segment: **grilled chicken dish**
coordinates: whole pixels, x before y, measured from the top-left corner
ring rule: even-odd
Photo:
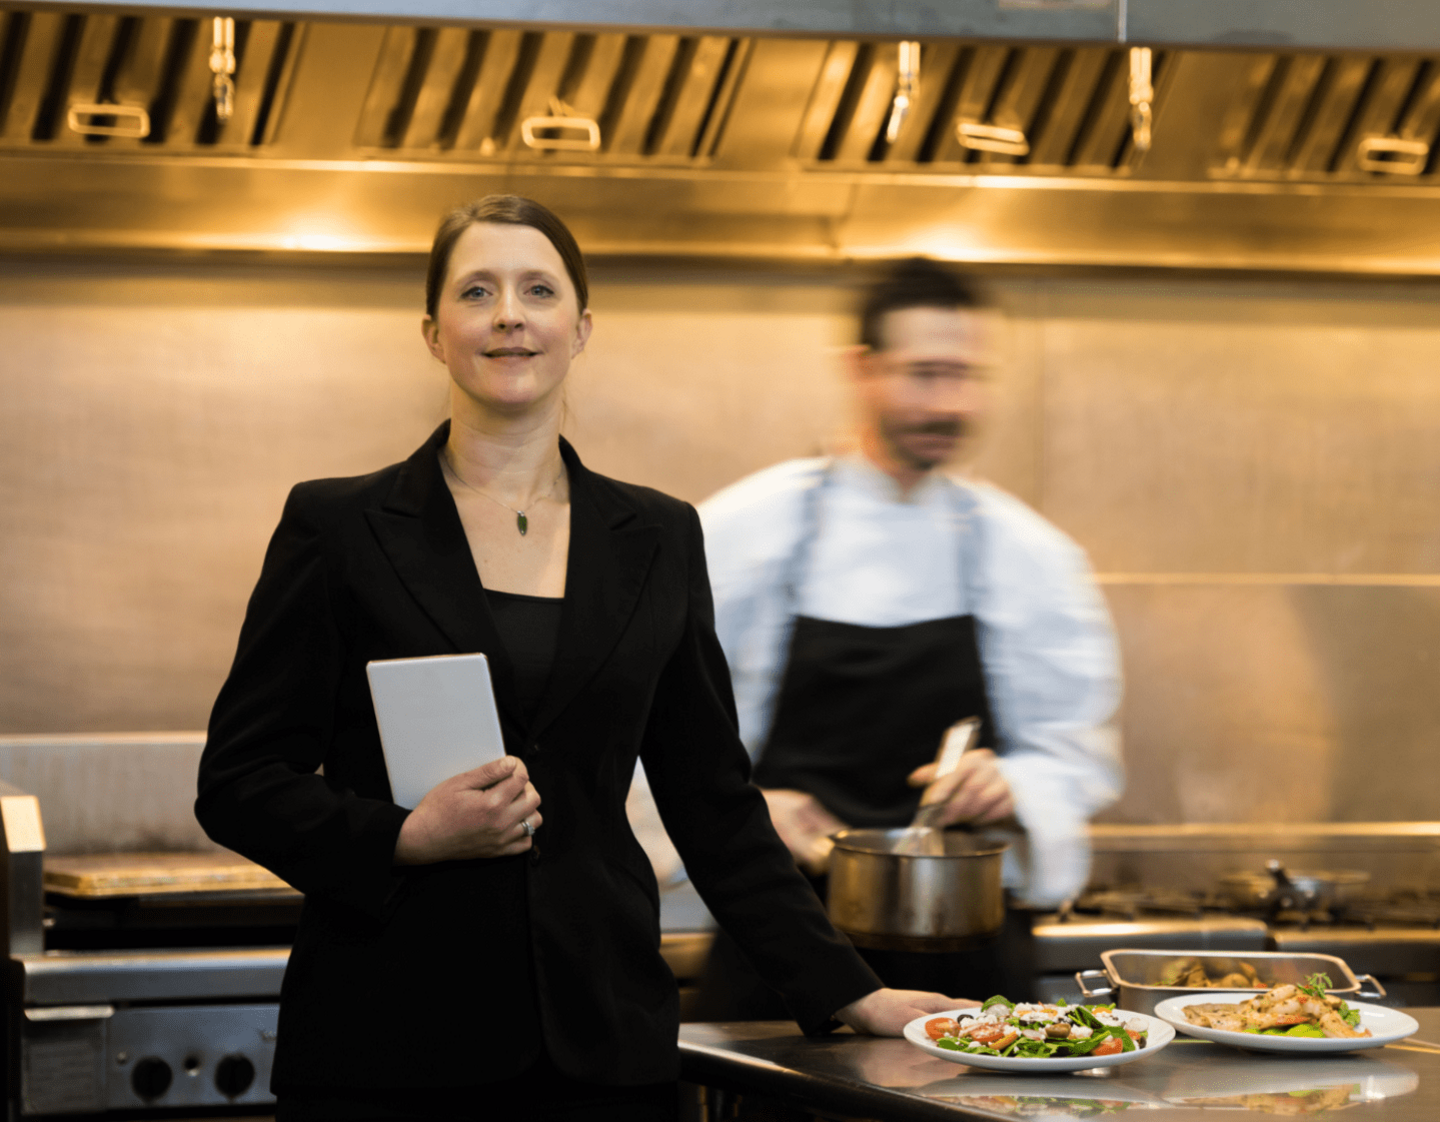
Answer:
[[[1343,1038],[1369,1037],[1370,1030],[1358,1027],[1358,1014],[1340,998],[1326,993],[1313,977],[1308,985],[1280,984],[1258,996],[1236,1004],[1192,1004],[1184,1008],[1186,1019],[1198,1026],[1233,1032],[1281,1032],[1289,1034]]]

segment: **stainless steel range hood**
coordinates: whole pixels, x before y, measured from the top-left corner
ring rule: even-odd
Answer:
[[[886,135],[900,72],[895,40],[848,35],[770,36],[743,25],[714,31],[558,28],[575,5],[536,5],[529,25],[297,19],[275,2],[276,18],[236,19],[234,114],[221,122],[211,94],[211,19],[91,5],[86,11],[50,5],[0,7],[0,249],[19,253],[67,248],[422,253],[441,209],[492,189],[535,194],[563,211],[591,252],[837,260],[910,250],[998,264],[1107,265],[1440,274],[1440,48],[1434,53],[1155,49],[1153,147],[1142,153],[1132,141],[1128,43],[1099,44],[922,37],[913,106],[893,139]],[[1023,141],[1007,153],[966,146],[988,130]],[[144,110],[145,137],[82,135],[137,124]],[[842,9],[919,13],[919,6],[830,5]],[[755,5],[687,6],[734,17]],[[664,4],[613,5],[638,16]],[[554,128],[557,114],[584,125]],[[1077,2],[1072,17],[1099,9]]]

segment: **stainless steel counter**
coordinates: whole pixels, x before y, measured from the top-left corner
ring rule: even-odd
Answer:
[[[846,1032],[816,1039],[799,1036],[791,1023],[684,1024],[681,1031],[682,1079],[729,1093],[763,1097],[852,1119],[883,1119],[887,1122],[953,1122],[957,1119],[1062,1118],[1147,1110],[1147,1122],[1197,1122],[1205,1110],[1220,1108],[1267,1113],[1306,1114],[1349,1106],[1363,1122],[1431,1122],[1440,1115],[1440,1050],[1400,1044],[1364,1052],[1311,1058],[1257,1054],[1183,1037],[1156,1055],[1097,1075],[1010,1076],[984,1072],[932,1058],[902,1040],[861,1037]],[[1440,1008],[1407,1009],[1420,1023],[1419,1038],[1440,1039]]]

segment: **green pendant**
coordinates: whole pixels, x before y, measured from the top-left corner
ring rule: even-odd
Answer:
[[[521,536],[526,536],[528,528],[528,520],[526,514],[522,511],[517,511],[517,527]]]

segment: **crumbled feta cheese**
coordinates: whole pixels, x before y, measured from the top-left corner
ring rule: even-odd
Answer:
[[[1043,1042],[1046,1038],[1044,1030],[1023,1029],[1019,1031],[1021,1036],[1031,1040]]]
[[[1070,1033],[1070,1038],[1075,1039],[1088,1039],[1094,1034],[1091,1028],[1083,1026],[1072,1026]]]

